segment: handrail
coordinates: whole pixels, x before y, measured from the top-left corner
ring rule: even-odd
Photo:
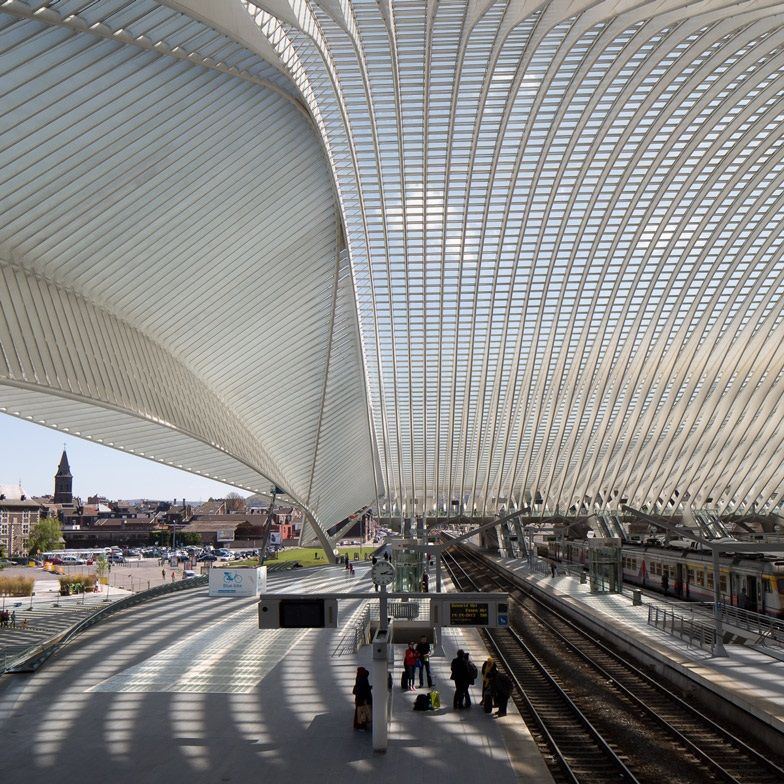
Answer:
[[[715,628],[696,620],[693,615],[689,618],[674,611],[670,604],[662,604],[648,603],[648,624],[686,641],[689,645],[695,642],[702,648],[707,647],[713,649],[716,638]]]
[[[50,656],[77,634],[120,610],[137,605],[161,596],[187,589],[201,587],[207,584],[209,576],[203,575],[161,585],[145,591],[125,597],[99,608],[94,612],[65,629],[58,632],[46,640],[4,662],[2,673],[32,672],[39,668]]]

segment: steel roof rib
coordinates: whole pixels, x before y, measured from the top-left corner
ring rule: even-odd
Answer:
[[[41,11],[15,0],[0,5],[0,39],[11,44],[0,57],[4,114],[0,132],[0,270],[4,282],[0,323],[0,410],[252,490],[266,492],[271,481],[283,487],[293,502],[303,505],[321,532],[365,504],[376,491],[359,331],[345,253],[335,239],[343,234],[324,150],[294,86],[258,55],[275,51],[250,18],[243,35],[254,52],[214,28],[149,0],[92,4],[69,3]],[[347,489],[311,500],[307,491],[336,481]],[[335,317],[337,275],[341,274],[340,317]],[[228,57],[246,71],[214,61]],[[329,374],[341,378],[336,387],[325,384]]]
[[[618,510],[622,498],[656,513],[708,506],[718,512],[781,508],[782,378],[784,147],[784,3],[668,0],[490,0],[351,2],[328,0],[165,0],[63,0],[55,5],[8,0],[0,4],[0,93],[7,108],[0,126],[0,273],[6,285],[0,322],[0,408],[252,488],[283,481],[323,544],[332,546],[325,530],[371,502],[394,517],[483,516],[532,504],[537,513]],[[181,381],[175,394],[163,389],[166,369]],[[50,336],[59,331],[67,348],[59,354]]]

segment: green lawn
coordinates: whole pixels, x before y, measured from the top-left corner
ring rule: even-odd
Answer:
[[[328,563],[322,548],[314,548],[289,547],[278,552],[277,557],[267,558],[267,563],[272,564],[282,562],[297,561],[304,567],[320,566]],[[348,554],[350,559],[354,560],[354,554],[358,555],[359,560],[363,561],[366,553],[370,556],[377,549],[379,545],[357,546],[339,547],[338,551],[342,554]],[[258,562],[254,560],[232,562],[231,566],[249,566],[254,565]]]

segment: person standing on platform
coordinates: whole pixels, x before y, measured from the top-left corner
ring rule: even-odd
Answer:
[[[421,581],[421,589],[423,593],[428,593],[429,587],[429,578],[427,572],[424,572]]]
[[[491,680],[497,669],[493,656],[488,656],[481,669],[482,679],[482,706],[485,713],[492,713],[493,705],[493,698],[491,688]]]
[[[406,674],[406,687],[408,691],[417,691],[414,684],[415,678],[415,671],[418,665],[419,656],[414,641],[409,643],[404,655],[404,666]]]
[[[550,563],[551,577],[552,578],[554,579],[556,575],[556,566],[555,561],[551,561]]]
[[[430,658],[431,648],[426,636],[424,634],[416,646],[416,651],[418,655],[416,666],[418,670],[419,682],[419,688],[423,688],[424,674],[426,671],[428,688],[433,688],[433,682],[429,660]]]
[[[461,648],[451,663],[451,678],[455,684],[455,692],[453,700],[453,709],[458,710],[466,707],[470,708],[470,699],[468,696],[468,688],[470,680],[467,663],[464,657],[464,652]]]
[[[362,666],[358,667],[353,692],[355,698],[354,729],[361,730],[367,730],[372,720],[372,687],[369,683],[369,671]]]
[[[470,655],[468,652],[464,652],[464,658],[466,665],[468,676],[468,685],[466,688],[465,703],[465,707],[470,708],[471,706],[470,691],[469,687],[475,684],[476,679],[478,676],[477,666],[470,660]]]
[[[507,715],[507,704],[513,688],[513,683],[507,675],[499,671],[494,664],[494,671],[491,677],[491,690],[492,698],[498,709],[493,717],[502,717]]]

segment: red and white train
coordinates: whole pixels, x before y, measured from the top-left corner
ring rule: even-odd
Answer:
[[[623,581],[663,592],[680,599],[699,601],[714,601],[713,567],[710,553],[685,547],[631,544],[622,546]],[[720,592],[724,601],[740,608],[780,618],[784,617],[784,555],[744,554],[722,554],[720,561]],[[587,544],[583,541],[565,541],[548,545],[544,554],[541,543],[538,547],[540,553],[572,563],[587,564]]]

